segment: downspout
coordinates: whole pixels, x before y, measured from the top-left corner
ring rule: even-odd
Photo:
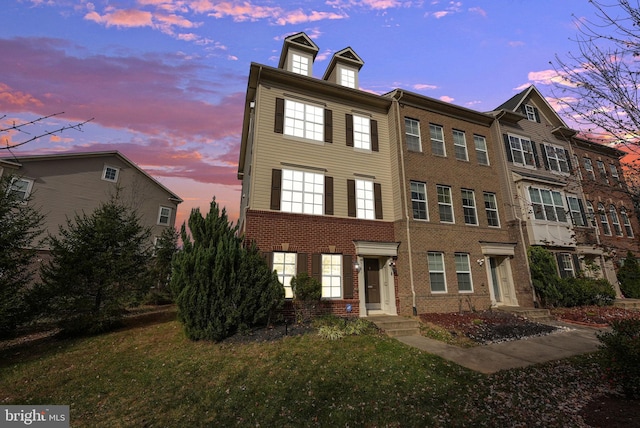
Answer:
[[[513,217],[517,220],[520,239],[523,246],[525,263],[528,275],[528,282],[532,292],[534,307],[538,306],[537,297],[532,283],[530,265],[527,252],[525,246],[525,239],[522,224],[522,220],[518,212],[520,205],[519,201],[517,207],[513,200],[513,191],[511,173],[507,165],[506,153],[502,150],[498,150],[503,164],[505,166],[506,180]],[[502,138],[501,126],[499,121],[503,114],[499,114],[496,118],[497,129],[498,133],[497,137],[500,142]]]
[[[403,201],[405,218],[407,246],[409,266],[410,282],[412,297],[412,303],[413,315],[417,316],[416,296],[413,271],[412,254],[409,213],[406,201],[406,177],[403,145],[400,132],[400,126],[401,122],[399,100],[403,97],[403,92],[399,90],[399,95],[397,99],[395,95],[392,99],[395,105],[397,122],[396,130],[397,134],[397,140],[399,148],[402,183],[402,188],[401,197]]]

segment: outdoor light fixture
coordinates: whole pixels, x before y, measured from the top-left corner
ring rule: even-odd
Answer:
[[[484,259],[478,259],[477,262],[481,267],[484,263]]]
[[[357,260],[354,262],[354,266],[353,266],[355,270],[359,273],[361,271],[361,267]]]
[[[392,259],[388,262],[390,263],[388,263],[392,270],[394,275],[397,275],[396,260],[395,258]]]

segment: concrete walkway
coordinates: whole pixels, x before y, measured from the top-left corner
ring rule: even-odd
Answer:
[[[531,365],[597,351],[600,344],[596,334],[604,329],[576,326],[568,323],[554,322],[549,324],[561,329],[544,336],[527,338],[518,340],[487,345],[482,345],[470,348],[462,348],[418,335],[395,337],[401,342],[429,353],[437,355],[472,370],[487,374],[494,373],[501,370],[524,367]]]

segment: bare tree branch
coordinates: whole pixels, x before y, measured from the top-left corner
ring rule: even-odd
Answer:
[[[71,129],[82,132],[82,126],[94,119],[92,118],[82,122],[64,125],[50,131],[45,130],[37,133],[37,134],[17,143],[10,143],[8,138],[4,146],[0,146],[0,150],[9,150],[26,144],[46,136],[62,133],[63,131]],[[27,122],[15,124],[15,122],[10,126],[4,128],[0,128],[0,134],[7,133],[13,131],[28,135],[33,135],[27,131],[28,127],[36,124],[46,119],[64,114],[64,112],[59,112],[44,116],[38,118]],[[1,120],[7,117],[3,115],[0,119]]]

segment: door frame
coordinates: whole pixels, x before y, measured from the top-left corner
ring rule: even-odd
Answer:
[[[373,312],[382,314],[397,315],[395,280],[395,275],[392,268],[394,262],[398,255],[397,250],[400,244],[399,242],[353,241],[355,246],[355,255],[354,263],[361,267],[357,273],[357,277],[359,305],[359,311],[360,317],[366,317]],[[365,281],[364,258],[376,258],[379,260],[380,284],[380,310],[368,310],[367,307],[365,289]]]

